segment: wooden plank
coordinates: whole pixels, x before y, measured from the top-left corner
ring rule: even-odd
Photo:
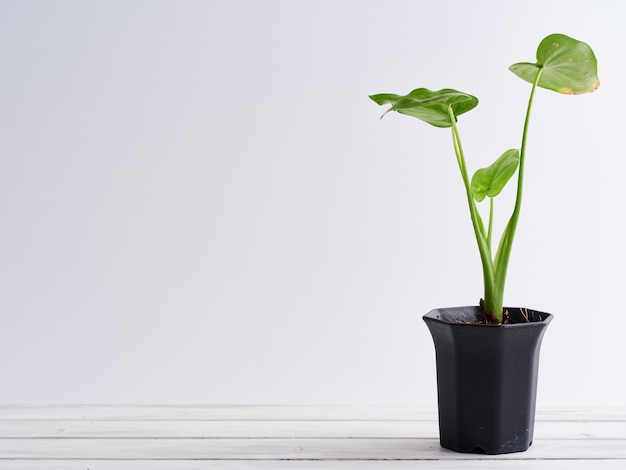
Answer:
[[[133,420],[129,421],[43,420],[2,420],[0,424],[0,438],[189,438],[355,438],[438,438],[438,427],[436,421],[214,421],[145,421]],[[626,439],[626,424],[621,422],[566,422],[546,421],[537,423],[535,431],[535,439]]]
[[[488,460],[474,461],[461,460],[453,461],[288,461],[226,461],[186,460],[127,460],[123,461],[91,460],[51,460],[43,462],[39,460],[20,460],[16,461],[2,461],[2,470],[167,470],[331,470],[503,470],[503,461],[492,461]],[[547,460],[507,460],[506,470],[622,470],[626,468],[626,460]]]
[[[0,459],[150,459],[281,460],[287,459],[296,460],[476,460],[489,459],[512,460],[557,459],[626,459],[626,440],[538,440],[527,452],[494,456],[455,453],[441,448],[436,439],[0,439]]]
[[[0,421],[0,438],[258,438],[397,438],[438,437],[438,427],[435,421],[136,421],[86,421],[82,420],[68,421],[6,421]]]
[[[619,421],[626,422],[626,407],[566,407],[562,408],[549,408],[536,410],[536,421]]]
[[[89,420],[202,420],[261,420],[265,421],[306,420],[437,420],[436,408],[393,406],[331,406],[235,405],[68,405],[6,405],[0,407],[0,420],[78,419]]]
[[[509,469],[626,469],[626,413],[624,409],[594,408],[548,409],[538,411],[534,444],[528,452],[498,456],[459,454],[440,448],[437,438],[436,409],[419,407],[215,406],[29,406],[0,406],[0,469],[5,470],[28,470],[44,468],[48,470],[147,470],[194,470],[212,468],[228,470],[311,469],[361,470],[454,469],[502,468],[504,459]]]
[[[94,420],[247,420],[281,421],[292,420],[298,421],[313,420],[361,420],[365,421],[382,420],[393,420],[428,421],[437,420],[437,407],[389,406],[319,406],[307,405],[303,406],[263,405],[0,405],[0,420],[69,420],[73,419]],[[568,408],[538,409],[536,416],[537,421],[626,421],[626,407],[588,408]]]

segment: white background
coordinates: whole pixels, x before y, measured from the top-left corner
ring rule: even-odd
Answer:
[[[575,97],[539,90],[529,137],[524,205],[508,278],[506,303],[555,313],[543,343],[538,405],[626,404],[624,313],[626,211],[624,142],[626,7],[622,1],[277,1],[0,1],[0,403],[190,403],[435,404],[434,346],[421,316],[434,307],[475,304],[482,294],[481,271],[449,133],[403,115],[387,115],[366,96],[381,92],[406,93],[415,87],[454,88],[479,96],[480,106],[459,120],[470,171],[489,164],[507,148],[519,146],[524,112],[530,86],[506,70],[512,62],[532,61],[541,38],[556,31],[588,42],[596,52],[602,84],[596,93]],[[511,190],[496,202],[501,225],[510,212]]]

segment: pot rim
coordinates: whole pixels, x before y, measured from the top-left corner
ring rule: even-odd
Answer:
[[[442,315],[446,313],[453,315],[451,312],[465,311],[474,315],[479,314],[479,306],[471,305],[473,306],[464,306],[437,308],[433,309],[423,316],[424,321],[430,321],[463,327],[481,327],[504,328],[539,327],[545,326],[551,322],[553,318],[553,314],[548,313],[524,307],[503,307],[507,310],[514,310],[521,311],[526,310],[534,314],[539,316],[540,320],[536,321],[521,322],[501,324],[490,324],[459,321],[454,318],[446,318]],[[468,319],[472,315],[465,315]]]

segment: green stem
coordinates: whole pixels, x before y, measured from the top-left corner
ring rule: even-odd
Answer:
[[[489,199],[490,203],[490,207],[489,218],[488,228],[487,243],[491,251],[492,241],[493,222],[494,214],[494,199],[495,198],[491,197]]]
[[[495,275],[490,246],[487,241],[488,236],[486,235],[484,226],[479,214],[472,194],[470,181],[467,171],[464,155],[456,122],[456,118],[451,106],[447,106],[452,125],[452,137],[455,153],[465,188],[472,223],[479,251],[483,269],[484,284],[485,290],[485,299],[492,298],[492,289],[494,285]]]
[[[511,250],[519,218],[523,192],[523,187],[525,163],[526,143],[531,111],[535,92],[541,75],[542,69],[540,68],[533,83],[527,109],[524,125],[520,154],[516,200],[514,210],[502,236],[501,240],[494,263],[495,273],[495,281],[494,290],[500,309],[502,308],[502,298]],[[502,313],[494,312],[501,322]]]

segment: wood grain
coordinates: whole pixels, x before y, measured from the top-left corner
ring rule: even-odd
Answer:
[[[432,408],[402,407],[255,406],[108,406],[104,405],[48,406],[5,406],[0,406],[0,469],[5,470],[112,470],[176,469],[180,470],[213,469],[335,469],[339,470],[500,468],[521,469],[626,469],[626,409],[579,408],[538,410],[534,444],[527,452],[494,456],[455,453],[439,447],[436,412]]]

